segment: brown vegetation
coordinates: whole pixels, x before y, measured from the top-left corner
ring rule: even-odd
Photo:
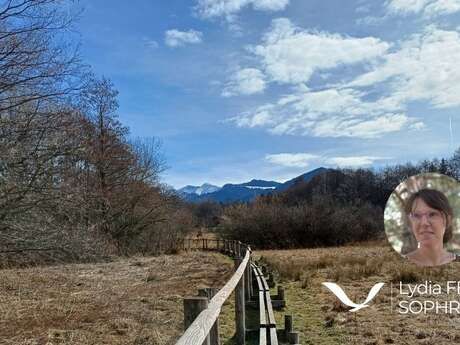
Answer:
[[[44,253],[48,262],[54,256],[60,261],[85,260],[111,254],[131,254],[135,253],[156,254],[175,251],[180,239],[192,223],[191,212],[182,206],[178,199],[159,184],[159,175],[164,168],[160,144],[156,139],[129,140],[128,129],[118,121],[118,93],[110,80],[94,76],[78,57],[77,43],[71,40],[72,35],[66,35],[71,27],[72,17],[60,0],[13,0],[0,3],[0,252],[1,258],[0,267],[12,264],[20,258],[20,265],[41,261]]]
[[[415,165],[411,164],[389,166],[377,171],[369,169],[329,169],[307,181],[300,179],[285,191],[260,197],[248,204],[230,205],[224,209],[220,230],[224,236],[251,244],[256,249],[277,249],[310,248],[322,246],[337,246],[361,241],[378,240],[384,238],[383,210],[392,191],[404,180],[413,175],[428,172],[437,172],[457,178],[460,174],[460,148],[448,159],[436,159],[423,161]]]
[[[301,333],[301,343],[328,344],[421,344],[449,344],[460,340],[460,327],[451,321],[459,316],[455,314],[434,313],[406,315],[400,314],[394,309],[400,281],[404,283],[424,283],[426,280],[443,284],[448,280],[457,280],[460,268],[456,263],[434,268],[419,268],[402,258],[388,245],[383,242],[379,244],[297,250],[259,251],[255,253],[278,274],[286,289],[287,306],[284,312],[294,314],[295,326]],[[358,303],[364,301],[371,287],[378,282],[384,282],[385,286],[371,303],[371,306],[354,313],[347,312],[350,308],[344,305],[320,283],[327,281],[337,282],[352,300]]]
[[[0,345],[27,344],[31,345],[46,344],[50,345],[67,344],[87,345],[92,344],[149,345],[170,345],[183,333],[183,297],[197,294],[197,289],[206,286],[222,287],[233,273],[233,263],[221,254],[192,252],[172,256],[166,255],[155,257],[135,257],[108,263],[92,264],[72,264],[50,267],[38,267],[23,269],[1,270],[0,291]]]

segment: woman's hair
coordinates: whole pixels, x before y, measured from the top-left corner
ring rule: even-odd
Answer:
[[[408,216],[412,212],[414,204],[417,199],[421,199],[430,207],[439,211],[445,215],[446,221],[446,227],[445,232],[443,238],[444,243],[448,242],[452,237],[453,233],[453,227],[452,223],[453,215],[453,211],[446,196],[441,192],[437,190],[431,189],[421,189],[410,196],[406,203],[405,207],[405,211]]]

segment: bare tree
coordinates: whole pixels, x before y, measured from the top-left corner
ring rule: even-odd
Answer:
[[[158,186],[159,174],[164,170],[164,161],[161,155],[161,143],[153,138],[128,141],[128,129],[118,121],[118,106],[117,97],[118,93],[111,81],[106,78],[93,78],[82,96],[81,109],[88,122],[88,127],[85,135],[86,139],[87,183],[90,187],[87,194],[90,207],[91,221],[100,230],[111,237],[114,241],[120,253],[126,254],[131,244],[146,231],[153,231],[155,224],[165,221],[166,217],[167,204],[161,190]]]
[[[76,46],[64,38],[73,19],[62,11],[63,0],[8,0],[0,4],[0,250],[23,252],[27,249],[63,248],[80,254],[116,248],[120,254],[140,250],[150,252],[171,248],[190,220],[189,214],[181,210],[180,203],[159,185],[159,176],[165,167],[160,144],[156,139],[128,140],[128,129],[118,121],[118,92],[108,78],[97,78],[87,73],[86,67],[79,61]],[[105,249],[95,245],[99,240]]]
[[[79,62],[75,49],[59,37],[70,24],[70,17],[60,10],[61,1],[41,0],[3,1],[0,7],[0,234],[2,246],[11,245],[26,245],[38,237],[36,228],[40,228],[34,221],[38,211],[49,206],[59,191],[59,172],[62,168],[62,162],[77,150],[73,137],[75,133],[73,110],[69,103],[69,99],[80,87],[82,80],[80,76],[84,69]]]

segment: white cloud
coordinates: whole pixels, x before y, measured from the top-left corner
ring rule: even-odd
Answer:
[[[384,63],[378,66],[371,71],[358,77],[347,86],[352,87],[367,87],[377,83],[388,82],[389,92],[395,103],[402,103],[417,100],[427,100],[436,108],[446,108],[460,105],[460,64],[460,34],[456,31],[444,31],[430,25],[422,34],[415,34],[408,41],[401,43],[401,49],[384,57]]]
[[[257,69],[253,68],[245,68],[239,70],[233,75],[231,79],[227,84],[225,88],[222,93],[223,96],[227,97],[240,94],[245,95],[249,95],[263,92],[266,85],[265,81],[265,77],[261,71]]]
[[[460,11],[460,0],[390,0],[386,2],[387,11],[392,14],[402,15],[413,14],[422,14],[427,17],[431,17],[441,15],[451,14]]]
[[[182,46],[186,44],[194,44],[202,42],[202,33],[198,31],[192,30],[184,31],[180,31],[176,29],[172,29],[165,32],[165,44],[171,47],[175,47]]]
[[[231,119],[239,127],[263,127],[273,134],[282,135],[311,135],[319,137],[344,137],[377,138],[385,134],[402,130],[418,130],[423,128],[423,124],[419,121],[406,115],[402,104],[399,103],[392,97],[382,98],[372,102],[366,102],[361,98],[365,95],[355,90],[349,89],[327,89],[319,91],[300,90],[296,93],[283,97],[275,104],[267,104],[258,108],[253,112],[244,113]]]
[[[230,21],[234,21],[234,16],[244,8],[250,5],[256,10],[265,11],[279,11],[284,9],[289,4],[289,0],[198,0],[195,10],[197,11],[198,15],[204,18],[223,17]]]
[[[389,0],[386,4],[388,11],[395,14],[399,14],[416,13],[421,12],[424,8],[429,2],[431,0]]]
[[[309,166],[311,160],[319,158],[319,156],[313,154],[303,153],[281,153],[277,154],[267,154],[265,157],[266,160],[273,164],[279,165],[287,167],[305,168]]]
[[[385,22],[386,18],[386,16],[366,16],[357,19],[356,22],[357,25],[363,25],[376,26],[381,24]]]
[[[406,114],[383,114],[378,116],[365,118],[334,116],[327,119],[317,122],[312,130],[313,135],[321,137],[348,137],[371,138],[378,138],[387,133],[396,132],[408,127],[412,120]],[[411,127],[415,130],[418,127]]]
[[[432,16],[450,14],[460,11],[460,0],[439,0],[431,2],[427,7],[426,7],[424,12],[428,16]]]
[[[389,44],[373,37],[355,38],[324,32],[314,32],[303,30],[294,26],[288,18],[281,18],[273,21],[270,31],[265,34],[262,44],[253,47],[252,52],[261,59],[261,63],[267,75],[274,81],[282,83],[294,83],[307,82],[315,71],[330,69],[345,64],[351,64],[377,58],[387,51]]]
[[[237,126],[242,127],[246,127],[248,128],[272,126],[276,124],[276,119],[274,119],[270,111],[272,107],[271,105],[260,106],[254,113],[249,113],[238,116],[228,119],[228,121],[236,123]]]
[[[423,32],[414,34],[404,41],[400,41],[392,45],[374,38],[358,39],[320,32],[308,32],[293,26],[289,19],[279,19],[274,21],[260,44],[250,49],[260,60],[259,70],[265,77],[264,88],[269,82],[292,83],[292,92],[279,98],[276,102],[263,105],[229,119],[239,127],[262,128],[273,134],[330,137],[378,138],[389,133],[404,131],[419,131],[425,128],[423,121],[405,113],[410,102],[428,102],[434,108],[460,107],[460,32],[443,30],[432,25],[425,28]],[[366,63],[369,70],[348,83],[327,86],[316,91],[305,85],[314,72],[336,67],[355,62]],[[240,94],[236,77],[225,91],[229,94]]]
[[[275,165],[291,168],[307,168],[312,162],[312,161],[318,164],[324,164],[342,167],[348,167],[365,166],[373,164],[376,160],[385,160],[389,159],[388,157],[368,156],[346,156],[328,157],[307,153],[279,153],[277,154],[268,154],[265,156],[265,160]]]
[[[326,159],[327,164],[335,165],[341,167],[349,167],[362,166],[371,165],[374,161],[378,160],[389,159],[385,157],[365,156],[350,156],[346,157],[333,157]]]

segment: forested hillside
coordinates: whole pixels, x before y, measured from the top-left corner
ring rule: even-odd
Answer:
[[[383,212],[386,202],[394,188],[409,176],[426,172],[438,172],[458,179],[460,175],[460,149],[449,159],[426,160],[415,164],[406,164],[390,166],[377,171],[369,169],[341,170],[329,170],[307,182],[300,181],[282,193],[260,197],[252,203],[231,205],[223,210],[222,223],[220,229],[225,236],[252,244],[258,248],[294,248],[341,245],[346,243],[384,238]]]

